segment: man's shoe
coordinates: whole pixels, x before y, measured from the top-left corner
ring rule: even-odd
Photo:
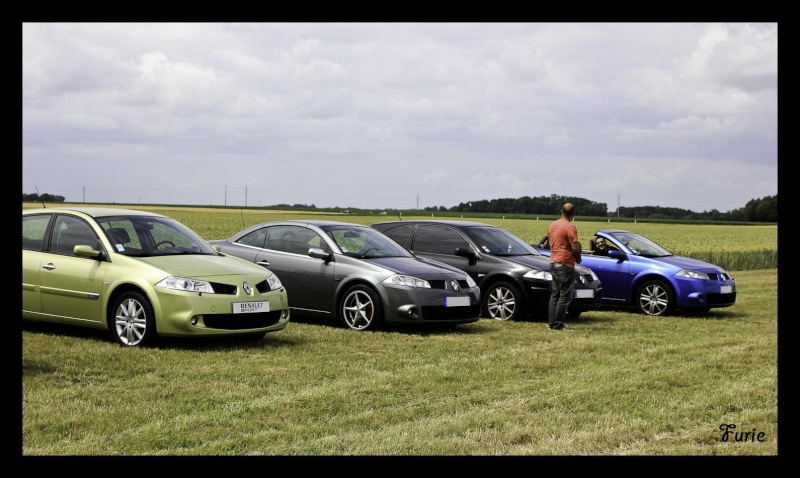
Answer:
[[[551,326],[550,330],[555,331],[560,331],[571,332],[574,330],[566,327],[567,326],[561,326],[563,327],[553,328]]]

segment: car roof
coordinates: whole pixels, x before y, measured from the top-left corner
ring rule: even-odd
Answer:
[[[23,209],[23,214],[50,213],[80,213],[95,218],[113,216],[148,216],[167,217],[160,214],[148,211],[137,210],[121,208],[99,207],[61,207],[59,208],[35,208]]]
[[[373,224],[373,226],[381,225],[398,224],[406,223],[413,224],[430,224],[449,225],[457,227],[499,227],[494,225],[472,221],[450,220],[415,219],[413,220],[385,221]]]
[[[291,224],[296,225],[309,225],[318,227],[336,225],[344,225],[367,228],[369,227],[362,224],[341,221],[327,220],[313,220],[291,219],[281,220],[270,221],[258,224],[260,227],[272,225],[287,225]]]

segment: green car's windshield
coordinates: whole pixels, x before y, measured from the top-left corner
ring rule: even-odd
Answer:
[[[216,251],[197,234],[182,224],[170,218],[165,217],[121,216],[99,218],[97,222],[103,229],[111,244],[113,250],[117,253],[130,256],[150,256],[188,254],[195,254],[216,255]]]

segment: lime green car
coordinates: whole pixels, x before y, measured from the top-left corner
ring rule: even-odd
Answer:
[[[113,208],[85,208],[22,209],[22,318],[108,330],[116,342],[125,346],[143,346],[154,343],[160,336],[244,336],[263,337],[266,333],[283,330],[291,319],[286,290],[277,276],[269,270],[244,260],[220,254],[197,234],[174,219],[150,212]]]

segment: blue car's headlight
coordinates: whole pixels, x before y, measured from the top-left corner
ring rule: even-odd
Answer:
[[[393,275],[384,280],[383,282],[395,285],[400,285],[412,287],[425,288],[431,288],[430,284],[426,281],[412,276],[402,275]]]
[[[213,294],[214,291],[210,283],[206,281],[197,280],[171,276],[157,283],[156,286],[170,289],[190,292],[207,293]]]
[[[709,276],[707,274],[700,272],[688,269],[684,269],[675,274],[675,277],[687,278],[692,279],[709,280]]]
[[[274,274],[266,279],[270,288],[270,290],[276,290],[281,288],[282,287],[282,283],[278,277],[276,277],[278,276]]]
[[[539,270],[532,270],[523,275],[525,278],[536,279],[538,280],[551,281],[553,280],[552,276],[549,271]]]

